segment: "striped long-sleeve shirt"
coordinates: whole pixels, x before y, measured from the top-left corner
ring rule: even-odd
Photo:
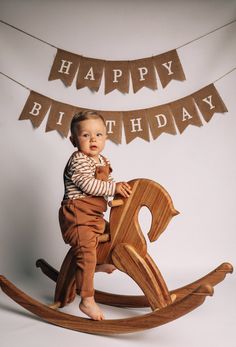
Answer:
[[[99,180],[95,178],[95,174],[97,166],[104,166],[109,163],[108,159],[100,155],[99,156],[100,164],[96,163],[92,158],[82,153],[83,152],[75,151],[71,156],[65,168],[64,173],[64,182],[65,190],[64,199],[79,199],[84,198],[87,196],[113,196],[115,193],[115,189],[116,183],[112,181],[112,177],[110,175],[108,181]]]

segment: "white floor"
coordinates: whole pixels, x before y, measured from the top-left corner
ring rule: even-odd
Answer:
[[[142,346],[189,347],[231,347],[235,346],[236,334],[235,330],[236,324],[235,274],[228,275],[224,281],[216,286],[213,297],[208,297],[203,305],[187,315],[161,327],[137,333],[123,335],[109,336],[110,337],[86,334],[65,329],[51,325],[41,320],[16,304],[2,292],[0,294],[0,333],[1,347],[10,347],[14,346],[23,347],[61,346],[79,344],[84,347],[91,346],[96,342],[96,347],[114,347],[123,345],[136,346],[134,347]],[[139,290],[132,281],[123,274],[118,272],[112,275],[96,274],[95,284],[98,289],[119,293],[134,294],[139,294]],[[54,283],[43,275],[40,272],[34,283],[29,281],[14,281],[13,277],[8,279],[12,281],[24,291],[41,302],[48,303],[52,301],[54,287]],[[120,309],[102,305],[106,318],[119,318],[140,315],[150,311],[147,309]],[[186,284],[203,275],[207,272],[201,274],[185,273],[185,278],[181,278],[182,284]],[[64,310],[68,313],[76,315],[81,315],[77,309],[78,299]],[[177,280],[174,276],[171,285],[174,285]],[[117,283],[119,283],[119,287],[117,290]]]

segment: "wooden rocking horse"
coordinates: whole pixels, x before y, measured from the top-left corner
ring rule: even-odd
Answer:
[[[213,287],[224,279],[227,273],[233,273],[233,266],[228,263],[223,263],[212,272],[192,283],[181,288],[169,291],[167,286],[158,268],[148,253],[145,239],[138,222],[138,215],[142,206],[146,206],[150,210],[152,217],[151,227],[148,236],[151,242],[155,241],[165,229],[172,218],[179,213],[174,207],[170,196],[162,186],[155,182],[145,179],[136,179],[128,182],[132,188],[132,195],[127,199],[116,197],[111,203],[110,222],[106,232],[101,236],[97,251],[98,264],[107,263],[113,264],[120,270],[128,274],[140,287],[145,295],[135,296],[119,295],[99,291],[95,291],[95,300],[100,303],[120,307],[150,307],[152,312],[135,317],[97,321],[60,312],[59,308],[73,301],[76,295],[74,274],[76,267],[71,248],[67,254],[63,262],[59,273],[43,259],[39,259],[36,264],[49,278],[56,282],[54,303],[49,306],[43,304],[30,297],[16,287],[4,277],[0,275],[0,285],[3,291],[16,302],[31,312],[51,323],[62,327],[83,332],[103,335],[129,333],[156,327],[174,320],[190,312],[202,304],[206,297],[213,294]]]

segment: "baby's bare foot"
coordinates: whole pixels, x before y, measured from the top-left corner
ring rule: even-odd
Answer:
[[[96,266],[96,268],[95,272],[105,272],[109,274],[113,272],[115,269],[116,271],[116,267],[114,265],[110,264],[100,264]]]
[[[94,299],[94,297],[87,297],[82,299],[79,305],[80,310],[92,319],[95,320],[103,320],[105,319],[103,314],[99,307],[96,303]]]

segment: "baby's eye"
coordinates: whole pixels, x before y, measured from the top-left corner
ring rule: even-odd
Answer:
[[[88,138],[89,136],[89,134],[85,133],[81,135],[85,138]]]
[[[98,138],[99,137],[103,136],[103,134],[101,133],[97,133]]]

